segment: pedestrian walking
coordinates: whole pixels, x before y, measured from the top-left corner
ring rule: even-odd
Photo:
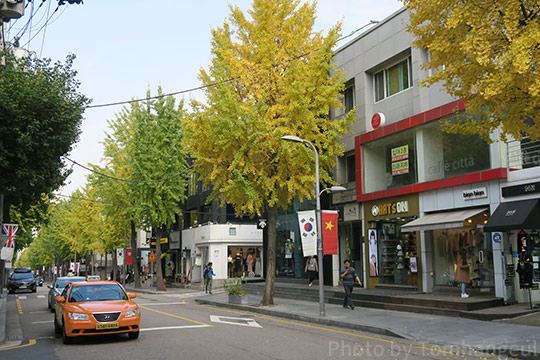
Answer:
[[[345,296],[343,306],[345,308],[350,307],[351,310],[354,310],[355,307],[352,301],[351,295],[353,290],[353,288],[355,281],[362,287],[362,283],[354,267],[352,267],[350,262],[348,259],[344,261],[344,268],[341,269],[340,274],[343,284],[345,292]]]
[[[314,279],[316,278],[318,271],[318,267],[317,260],[313,257],[315,256],[309,256],[306,262],[305,271],[307,273],[308,277],[308,286],[311,287]]]
[[[213,266],[212,262],[209,262],[203,273],[205,293],[209,293],[212,294],[212,286],[213,278],[215,274],[212,267]]]
[[[467,260],[467,252],[464,250],[462,250],[458,262],[456,270],[455,279],[461,283],[461,298],[467,298],[470,296],[466,292],[466,287],[470,280],[470,270],[471,264]]]

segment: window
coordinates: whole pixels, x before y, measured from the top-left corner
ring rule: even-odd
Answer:
[[[391,96],[404,90],[411,86],[410,73],[411,73],[410,68],[411,65],[410,60],[410,56],[404,60],[388,68],[382,70],[374,74],[375,90],[375,101],[380,101],[387,97]]]
[[[236,227],[230,227],[229,230],[229,236],[236,236]]]
[[[353,154],[347,155],[346,158],[346,177],[347,183],[355,182],[356,180],[356,176],[355,171],[356,173],[355,161],[355,157],[354,152]]]
[[[343,100],[344,110],[346,114],[354,108],[354,78],[348,81],[347,81],[345,85],[345,89],[343,95]]]

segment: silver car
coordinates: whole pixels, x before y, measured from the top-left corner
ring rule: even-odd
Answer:
[[[64,289],[69,283],[74,282],[86,281],[86,277],[74,276],[68,277],[59,277],[52,285],[48,285],[49,290],[48,295],[48,307],[52,313],[55,308],[56,297],[60,295]]]

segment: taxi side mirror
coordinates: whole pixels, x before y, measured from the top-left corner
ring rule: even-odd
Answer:
[[[56,298],[56,302],[62,303],[65,302],[65,297],[63,296],[59,296],[57,297]]]
[[[136,298],[136,294],[134,293],[128,293],[128,297],[129,299],[133,299]]]
[[[50,289],[52,289],[52,285],[48,285],[46,286]]]

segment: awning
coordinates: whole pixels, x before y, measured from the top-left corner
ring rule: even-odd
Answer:
[[[534,229],[540,227],[540,212],[539,199],[530,199],[532,200],[527,200],[503,203],[500,204],[490,218],[488,222],[484,227],[484,231],[488,232],[513,230],[522,229]]]
[[[423,231],[430,230],[454,228],[460,228],[464,226],[464,221],[489,209],[487,208],[478,208],[474,209],[468,209],[427,214],[420,218],[412,221],[406,224],[401,227],[401,232]]]

